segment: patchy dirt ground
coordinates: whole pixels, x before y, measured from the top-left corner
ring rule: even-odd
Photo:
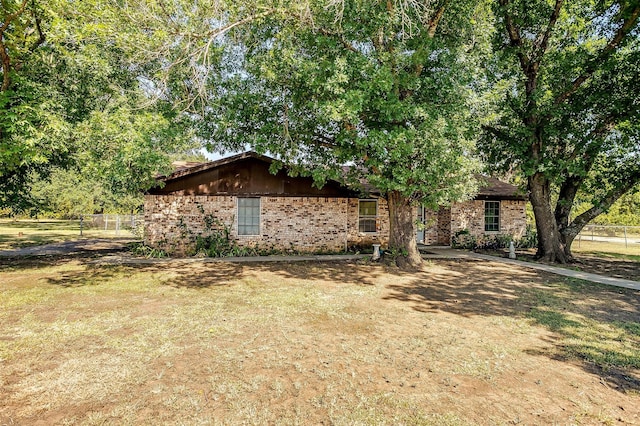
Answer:
[[[440,261],[428,264],[422,272],[407,273],[380,265],[346,263],[248,264],[182,264],[176,261],[150,267],[92,266],[79,260],[0,262],[0,424],[483,424],[640,424],[640,293],[562,279],[556,276],[482,261]]]

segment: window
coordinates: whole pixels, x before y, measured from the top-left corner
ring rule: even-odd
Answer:
[[[238,203],[237,207],[238,211],[238,235],[259,235],[260,231],[260,198],[238,198]]]
[[[496,232],[500,230],[500,201],[485,201],[485,231],[492,232]]]
[[[359,200],[359,232],[368,233],[377,233],[377,200]]]

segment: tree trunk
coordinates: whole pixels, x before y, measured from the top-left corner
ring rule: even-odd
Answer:
[[[414,208],[410,200],[397,191],[390,191],[387,195],[387,199],[389,211],[390,231],[389,248],[396,251],[400,254],[396,259],[397,265],[403,268],[411,269],[420,267],[422,263],[422,258],[418,250],[416,240],[416,218],[414,214]]]
[[[559,232],[555,217],[552,211],[550,195],[550,181],[539,172],[537,172],[528,178],[528,183],[530,194],[530,201],[533,207],[536,223],[538,239],[538,251],[536,257],[551,262],[566,263],[567,261],[564,250],[564,246],[561,241]]]
[[[556,223],[560,237],[560,241],[564,248],[565,258],[567,262],[573,261],[573,256],[571,252],[571,245],[573,241],[582,228],[576,230],[574,224],[570,222],[570,215],[575,203],[575,198],[580,187],[584,181],[584,177],[568,176],[561,185],[559,195],[554,214]]]
[[[561,240],[564,246],[564,253],[566,258],[568,262],[574,261],[573,255],[571,250],[571,246],[574,240],[582,228],[581,226],[580,229],[577,230],[573,228],[566,228],[561,234]]]
[[[632,188],[636,183],[640,181],[640,167],[630,172],[619,186],[611,189],[592,207],[578,216],[570,223],[560,229],[561,240],[564,245],[564,249],[565,255],[568,260],[572,259],[571,246],[575,238],[585,226],[599,215],[607,211],[618,199]]]

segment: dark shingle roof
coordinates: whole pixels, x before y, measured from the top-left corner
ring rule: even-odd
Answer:
[[[527,199],[526,195],[519,187],[501,181],[494,177],[482,176],[475,176],[479,184],[479,189],[474,199],[502,199],[523,200]]]

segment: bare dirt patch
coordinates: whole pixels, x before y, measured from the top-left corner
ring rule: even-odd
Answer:
[[[159,265],[133,267],[88,265],[79,260],[58,260],[54,266],[26,263],[0,266],[0,423],[17,424],[242,424],[640,424],[640,293],[563,279],[556,276],[482,261],[439,261],[427,265],[423,271],[408,273],[380,265],[349,263],[280,263],[267,265],[169,262]]]

